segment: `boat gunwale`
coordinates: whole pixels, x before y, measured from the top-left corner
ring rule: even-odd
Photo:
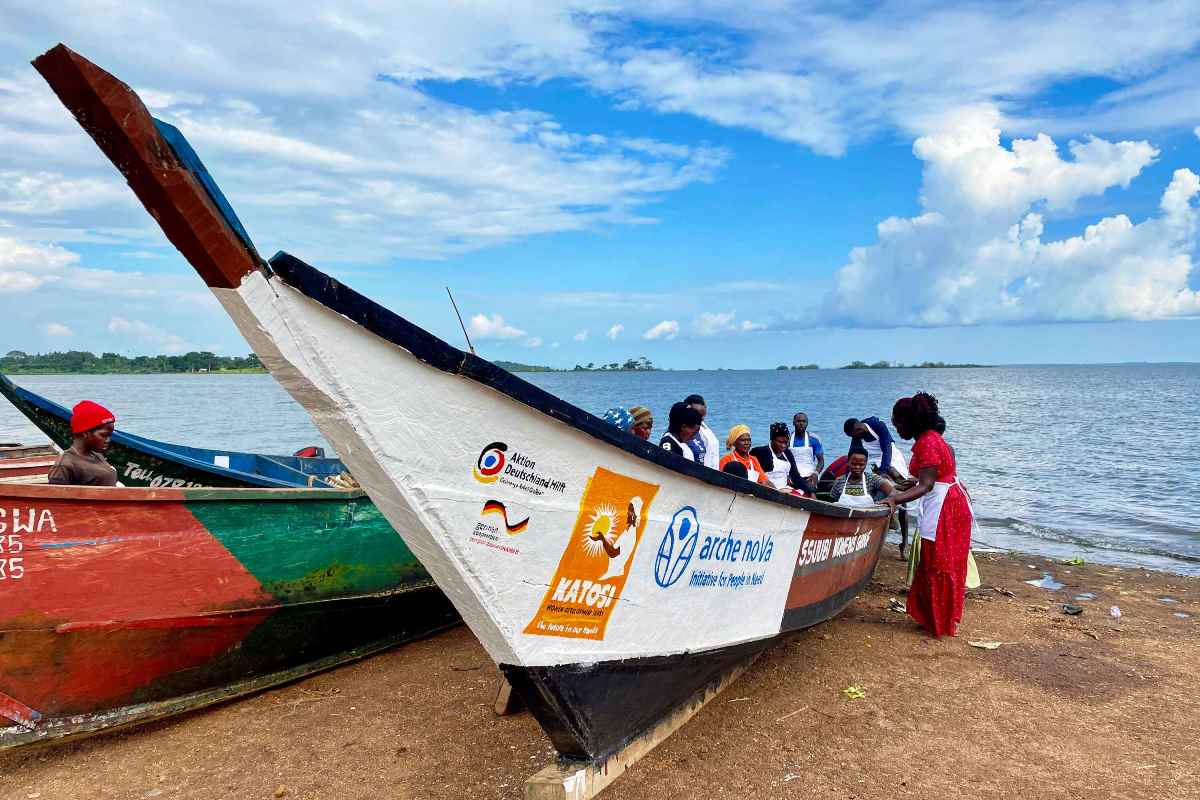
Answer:
[[[27,484],[16,483],[0,485],[0,503],[11,499],[68,501],[98,503],[160,502],[267,501],[337,501],[368,500],[366,493],[361,489],[233,487],[224,488],[204,487],[175,488],[78,486],[54,484]]]

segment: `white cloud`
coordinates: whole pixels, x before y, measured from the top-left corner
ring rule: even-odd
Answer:
[[[745,320],[737,321],[735,311],[729,312],[703,312],[692,321],[691,328],[693,335],[700,337],[709,337],[732,333],[746,333],[764,329],[766,324]]]
[[[609,339],[615,341],[624,330],[624,324],[617,323],[610,327],[606,334]]]
[[[1195,136],[1199,139],[1200,139],[1200,126],[1198,126],[1192,130]]]
[[[184,338],[156,326],[140,320],[131,320],[118,316],[113,316],[106,327],[109,333],[134,340],[142,345],[151,347],[156,353],[177,354],[189,351],[191,348]]]
[[[643,340],[673,340],[678,335],[680,327],[678,322],[674,320],[663,320],[644,332],[642,336]]]
[[[75,335],[71,328],[61,323],[54,322],[46,324],[43,328],[45,334],[52,337],[69,337]]]
[[[469,322],[469,328],[471,333],[480,339],[514,339],[526,336],[526,332],[507,323],[501,315],[494,313],[489,316],[481,313],[472,316]]]
[[[61,280],[62,274],[68,267],[78,262],[78,255],[61,247],[21,241],[13,238],[0,236],[0,292],[27,292],[38,288],[46,283]]]
[[[543,344],[543,340],[539,337],[529,337],[525,342],[524,345],[529,348],[538,348]]]
[[[974,109],[949,116],[946,124],[918,140],[913,150],[925,163],[922,194],[923,214],[910,218],[890,218],[878,224],[876,244],[855,248],[835,277],[835,285],[819,317],[787,321],[781,327],[826,324],[870,327],[968,325],[993,322],[1148,320],[1200,313],[1200,296],[1188,287],[1196,244],[1200,180],[1188,169],[1177,170],[1161,199],[1159,215],[1135,224],[1124,213],[1099,219],[1080,235],[1044,241],[1044,215],[1116,186],[1126,186],[1158,153],[1147,142],[1108,142],[1097,138],[1068,145],[1072,160],[1064,160],[1048,137],[1014,141],[1010,150],[1001,144],[996,114]],[[893,298],[882,305],[866,298]]]
[[[587,341],[589,334],[589,330],[585,329],[578,332],[572,337],[574,341],[579,342],[583,342]]]

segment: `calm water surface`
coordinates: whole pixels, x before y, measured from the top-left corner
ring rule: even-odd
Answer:
[[[613,373],[531,373],[522,377],[594,413],[615,405],[649,405],[655,414],[657,435],[663,429],[670,404],[694,391],[705,395],[710,408],[709,422],[721,439],[732,424],[749,423],[757,444],[765,441],[769,424],[804,409],[827,449],[827,461],[844,452],[848,442],[840,427],[846,416],[888,418],[893,400],[921,389],[936,394],[948,423],[947,440],[956,448],[960,474],[973,493],[985,543],[1058,557],[1072,557],[1200,574],[1200,437],[1194,408],[1200,395],[1200,365],[1168,366],[1060,366],[946,370],[860,370]],[[303,410],[267,375],[70,376],[17,376],[17,383],[68,406],[85,396],[111,407],[127,431],[182,444],[288,454],[306,445],[323,443]],[[7,403],[0,400],[0,440],[35,442],[45,438]]]

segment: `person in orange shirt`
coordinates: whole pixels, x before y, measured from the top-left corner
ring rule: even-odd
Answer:
[[[765,471],[757,458],[750,453],[751,441],[750,428],[742,423],[734,426],[729,432],[727,439],[727,445],[729,452],[720,460],[720,467],[723,471],[726,465],[732,462],[738,463],[745,467],[748,480],[769,486],[770,484]]]

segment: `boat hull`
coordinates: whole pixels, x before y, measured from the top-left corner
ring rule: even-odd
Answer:
[[[780,635],[818,622],[840,611],[868,579],[878,559],[889,515],[883,508],[850,509],[784,494],[690,462],[629,435],[472,354],[463,353],[314,268],[282,252],[265,265],[206,169],[179,132],[153,120],[130,88],[61,45],[33,63],[120,171],[169,237],[203,278],[269,371],[306,410],[364,488],[443,589],[496,663],[501,665],[563,754],[596,761],[666,719],[675,707],[713,686]]]
[[[191,709],[335,665],[457,623],[457,613],[363,493],[326,490],[159,490],[41,486],[0,486],[0,723],[0,748],[125,725]]]

